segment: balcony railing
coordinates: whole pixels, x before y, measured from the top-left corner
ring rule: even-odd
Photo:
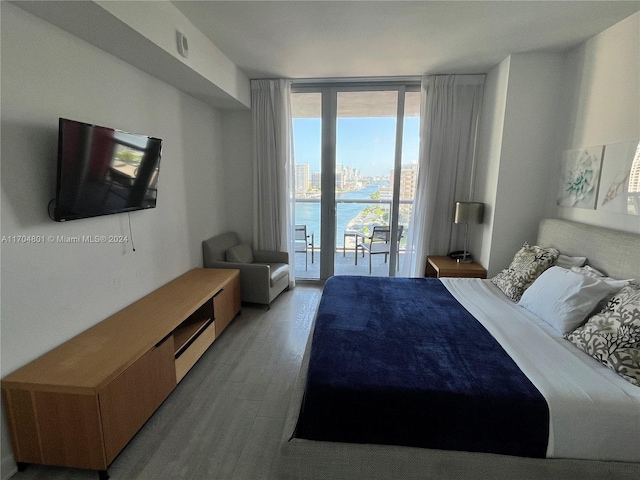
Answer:
[[[346,247],[353,249],[353,245],[349,240],[349,236],[344,232],[354,232],[367,233],[366,228],[370,228],[372,224],[388,224],[391,210],[392,200],[388,199],[374,199],[368,198],[356,199],[338,198],[335,199],[337,211],[336,212],[336,248],[341,250],[345,248],[345,240],[350,243]],[[305,219],[299,218],[296,214],[296,223],[306,224],[308,231],[315,232],[316,247],[320,249],[320,198],[300,198],[296,197],[295,204],[315,204],[319,206],[315,215],[304,215]],[[371,219],[374,221],[358,224],[350,224],[356,217],[366,209],[357,210],[345,211],[341,206],[347,207],[352,205],[360,205],[364,206],[375,205],[383,206],[386,212],[386,217]],[[408,212],[402,212],[404,206],[413,206],[413,200],[399,200],[401,212],[400,223],[404,225],[406,233],[409,223],[410,207]]]

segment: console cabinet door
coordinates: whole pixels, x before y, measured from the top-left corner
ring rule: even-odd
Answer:
[[[240,284],[239,275],[234,275],[221,291],[220,291],[213,297],[216,335],[217,338],[240,310],[241,301],[240,296]]]
[[[102,470],[107,468],[102,441],[98,404],[95,395],[13,389],[4,389],[3,393],[9,428],[11,432],[14,457],[17,462],[66,466],[89,469]]]
[[[150,417],[176,386],[176,378],[172,336],[147,353],[109,384],[99,395],[99,399],[107,464],[111,462]]]

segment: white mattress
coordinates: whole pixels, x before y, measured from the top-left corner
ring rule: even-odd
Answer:
[[[550,435],[547,452],[547,458],[570,458],[635,462],[640,462],[640,388],[629,383],[610,369],[577,348],[546,323],[513,302],[488,280],[472,279],[452,279],[442,278],[442,282],[452,294],[470,313],[476,317],[503,347],[546,399],[550,412]]]

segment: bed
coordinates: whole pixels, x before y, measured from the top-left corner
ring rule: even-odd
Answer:
[[[490,280],[468,279],[357,279],[336,277],[327,282],[289,409],[278,462],[279,478],[303,479],[544,478],[640,478],[640,388],[574,346],[548,324],[509,299]],[[640,236],[554,219],[542,220],[536,244],[552,247],[569,256],[586,255],[591,266],[617,279],[640,279]],[[379,299],[395,296],[393,284],[401,284],[399,305]],[[438,386],[436,394],[415,389],[416,377],[419,383]],[[413,341],[421,330],[429,331],[429,343]],[[405,325],[413,324],[416,330],[405,333],[394,324],[397,319]],[[452,368],[466,372],[452,380]],[[422,297],[435,299],[429,304],[422,303]],[[484,374],[488,370],[494,372],[494,380]],[[344,297],[357,299],[349,305]]]

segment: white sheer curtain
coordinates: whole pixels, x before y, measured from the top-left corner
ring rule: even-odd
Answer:
[[[292,226],[294,222],[294,182],[292,150],[292,127],[290,93],[290,81],[283,79],[251,80],[253,133],[255,164],[254,179],[256,188],[254,212],[254,248],[261,250],[284,251],[289,252],[290,264],[290,271],[294,272],[294,234]],[[290,278],[290,286],[294,286],[294,274]]]
[[[444,75],[423,77],[421,84],[421,114],[419,168],[413,211],[407,238],[406,252],[401,271],[402,276],[423,277],[427,254],[446,254],[450,248],[455,200],[468,200],[468,189],[475,143],[476,127],[481,105],[484,82],[484,75]]]

